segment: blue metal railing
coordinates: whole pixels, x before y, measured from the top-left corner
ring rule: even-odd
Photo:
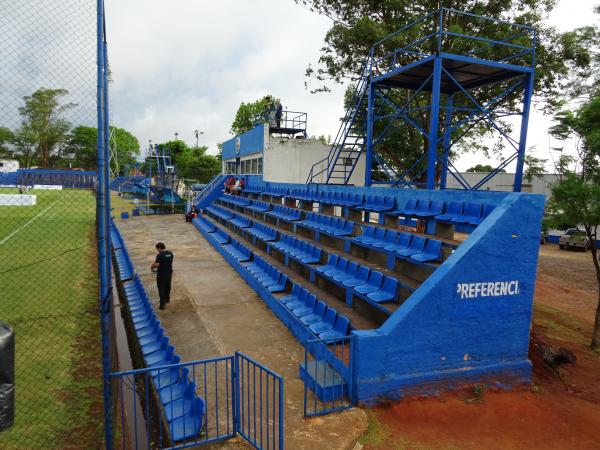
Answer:
[[[193,198],[192,203],[194,205],[198,205],[213,189],[224,181],[226,175],[222,174],[218,174]]]
[[[456,53],[503,63],[508,63],[534,67],[537,33],[536,28],[526,25],[443,7],[416,20],[378,41],[371,47],[374,58],[372,65],[376,72],[386,72],[400,65],[404,65],[428,55],[446,52]],[[495,24],[497,30],[495,34],[501,33],[509,36],[500,38],[490,37],[490,24]],[[415,39],[415,35],[421,36]]]
[[[332,339],[316,339],[305,342],[305,353],[304,362],[300,368],[301,377],[304,381],[304,413],[306,417],[318,416],[340,411],[353,407],[356,403],[356,392],[354,354],[355,350],[355,336],[351,335],[340,338]]]
[[[235,352],[235,369],[237,386],[236,393],[236,402],[237,432],[258,449],[273,450],[282,450],[284,446],[284,386],[283,377],[265,367],[251,358],[239,352]]]
[[[240,435],[259,450],[283,450],[284,446],[284,380],[281,376],[242,353],[237,352],[233,355],[121,372],[110,374],[115,383],[120,406],[116,435],[120,438],[119,448],[135,448],[181,449],[222,441]],[[178,396],[176,385],[186,377],[194,392]],[[172,397],[174,401],[164,402],[166,396]]]
[[[282,112],[282,116],[278,124],[273,122],[269,120],[271,132],[279,132],[286,133],[286,130],[294,130],[295,133],[302,132],[306,137],[307,123],[307,112],[300,112],[286,110]]]

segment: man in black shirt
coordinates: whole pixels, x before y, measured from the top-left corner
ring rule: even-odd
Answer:
[[[159,309],[164,309],[166,303],[169,303],[170,299],[171,282],[172,272],[172,264],[174,257],[173,253],[171,251],[167,250],[165,244],[160,242],[155,245],[158,252],[155,261],[151,266],[151,270],[156,271],[156,278],[160,301]]]

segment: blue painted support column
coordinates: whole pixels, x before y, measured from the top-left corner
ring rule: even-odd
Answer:
[[[448,170],[448,163],[451,140],[451,132],[453,100],[453,95],[448,95],[446,103],[446,110],[444,124],[444,130],[443,151],[441,172],[440,185],[441,191],[446,189]]]
[[[515,176],[513,188],[513,192],[520,192],[522,187],[523,171],[526,148],[528,128],[529,117],[531,105],[531,101],[533,92],[534,73],[530,72],[526,77],[524,81],[524,93],[522,118],[519,142],[519,146]]]
[[[435,189],[435,172],[437,151],[440,107],[439,108],[442,67],[442,59],[439,55],[434,60],[432,94],[431,99],[430,120],[428,134],[428,158],[427,181],[426,183],[427,189]]]
[[[370,80],[368,82],[368,97],[367,118],[366,141],[366,149],[365,172],[365,186],[370,186],[372,182],[372,172],[373,138],[373,113],[374,91],[374,87]]]

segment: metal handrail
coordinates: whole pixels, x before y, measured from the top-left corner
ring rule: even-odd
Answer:
[[[218,174],[194,197],[192,202],[194,205],[199,203],[207,194],[213,190],[218,183],[222,180],[225,175],[223,174]]]

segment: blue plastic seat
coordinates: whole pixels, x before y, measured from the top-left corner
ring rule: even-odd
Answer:
[[[305,306],[298,308],[293,309],[292,312],[296,317],[300,317],[308,315],[312,313],[315,307],[317,302],[317,298],[314,294],[310,294],[307,299],[305,303]]]
[[[322,321],[325,313],[327,309],[327,305],[322,301],[318,301],[312,313],[308,315],[300,317],[300,321],[306,326],[317,323]]]
[[[397,237],[397,232],[393,230],[384,230],[384,234],[383,239],[374,240],[371,245],[374,247],[379,248],[383,248],[388,245],[392,245],[395,241]]]
[[[365,239],[372,239],[375,232],[375,227],[366,225],[367,226],[361,226],[362,234],[353,238],[352,240],[359,242],[364,242]]]
[[[496,208],[494,207],[496,206],[487,204],[483,206],[483,210],[481,216],[478,218],[474,218],[470,220],[469,221],[470,224],[475,225],[479,225],[484,219],[488,217],[491,212]]]
[[[327,277],[332,278],[338,275],[345,273],[346,268],[349,263],[349,262],[346,258],[340,257],[337,262],[335,268],[327,271],[323,273],[327,276]]]
[[[347,336],[349,327],[349,321],[346,317],[342,315],[338,315],[335,322],[333,329],[328,331],[323,332],[318,335],[320,339],[332,339],[341,338]]]
[[[411,256],[411,259],[422,262],[438,261],[440,258],[442,243],[441,241],[433,239],[429,239],[422,253],[416,254]]]
[[[371,271],[366,284],[360,285],[354,287],[354,290],[362,294],[366,294],[377,291],[381,288],[383,280],[383,274],[378,271]]]
[[[302,287],[301,287],[299,292],[295,300],[286,301],[284,304],[287,309],[291,310],[299,308],[305,306],[306,301],[308,297],[310,294],[308,290]]]
[[[359,268],[359,264],[353,261],[350,261],[346,267],[343,273],[337,273],[331,277],[336,281],[341,282],[354,276]]]
[[[337,255],[331,254],[328,256],[328,260],[326,264],[322,266],[316,267],[317,272],[325,273],[327,271],[335,269],[335,267],[337,263],[339,258]]]
[[[187,379],[183,379],[178,383],[172,384],[168,386],[162,388],[159,392],[159,397],[163,405],[167,404],[175,400],[182,398],[190,388],[190,385],[194,384]]]
[[[416,235],[412,237],[409,247],[405,249],[397,250],[396,251],[397,254],[407,257],[418,254],[423,252],[426,244],[427,239],[421,236]]]
[[[459,223],[468,223],[471,221],[478,221],[481,217],[481,204],[467,203],[463,212],[463,215],[450,219],[454,222]]]
[[[176,419],[169,423],[169,433],[173,441],[176,442],[192,439],[200,435],[205,421],[205,401],[200,397],[196,397],[194,401],[192,409],[189,414]]]
[[[293,284],[291,293],[287,295],[280,298],[280,301],[283,305],[292,301],[297,301],[302,288],[299,284]]]
[[[357,274],[353,277],[342,282],[343,285],[349,287],[353,287],[361,285],[366,283],[369,277],[370,272],[370,268],[367,266],[360,266],[356,273]]]
[[[275,283],[268,286],[267,287],[267,288],[269,292],[274,293],[285,291],[288,279],[287,275],[280,273],[279,272],[279,277]]]
[[[384,228],[380,228],[372,227],[375,228],[375,229],[372,237],[368,237],[364,238],[362,242],[366,245],[372,246],[374,242],[382,242],[385,236],[385,230]]]
[[[451,221],[458,217],[462,216],[463,206],[463,202],[451,202],[448,207],[445,213],[434,216],[438,220],[447,221]]]
[[[337,311],[332,308],[328,308],[323,317],[323,321],[313,324],[309,325],[309,329],[318,336],[320,334],[333,329],[337,315]]]
[[[436,216],[442,213],[445,205],[444,202],[438,201],[431,201],[427,210],[428,211],[420,211],[416,215],[420,217],[431,217]]]
[[[391,301],[395,300],[398,288],[399,283],[396,279],[391,277],[385,276],[381,288],[377,291],[367,294],[368,298],[376,302],[382,302]]]
[[[187,383],[187,385],[183,393],[183,395],[170,401],[163,403],[163,407],[167,421],[171,422],[176,419],[183,417],[191,413],[196,397],[196,386],[194,382]],[[167,391],[170,387],[165,387],[160,391]],[[178,386],[176,383],[171,386]]]

